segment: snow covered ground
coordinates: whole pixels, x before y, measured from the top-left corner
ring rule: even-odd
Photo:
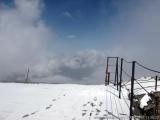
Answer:
[[[124,100],[118,98],[118,93],[114,87],[101,85],[84,85],[62,84],[33,84],[11,83],[0,83],[0,120],[98,120],[109,119],[111,120],[126,116],[129,112]],[[125,98],[126,96],[124,91]]]
[[[118,98],[119,94],[115,86],[111,85],[107,86],[101,85],[87,85],[65,84],[34,84],[12,83],[0,83],[0,120],[111,120],[115,119],[124,120],[128,120],[129,108],[128,91],[125,89],[130,89],[130,82],[126,83],[124,81],[125,85],[122,89],[121,99]],[[137,81],[148,91],[154,91],[155,80],[149,77],[145,77],[147,78],[142,78]],[[134,89],[135,87],[134,93],[139,94],[146,93],[145,89],[141,89],[140,90],[141,86],[135,82]],[[160,90],[160,87],[158,86],[156,90]],[[160,85],[160,81],[159,80],[157,85]],[[151,86],[153,87],[146,87]]]

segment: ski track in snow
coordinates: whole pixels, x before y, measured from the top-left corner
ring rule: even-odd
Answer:
[[[112,87],[101,85],[83,85],[61,84],[32,84],[10,83],[0,83],[0,93],[1,97],[0,102],[0,120],[57,120],[108,120],[117,119],[124,116],[124,112],[129,113],[124,101],[118,98],[118,92]]]

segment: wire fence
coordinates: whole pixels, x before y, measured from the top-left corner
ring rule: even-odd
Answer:
[[[129,114],[130,116],[130,120],[133,115],[133,109],[132,111],[133,103],[133,98],[135,94],[140,94],[140,91],[142,91],[146,93],[150,93],[150,90],[157,91],[157,86],[160,86],[157,81],[160,80],[160,79],[158,76],[160,73],[160,71],[156,70],[150,68],[145,66],[139,62],[135,61],[129,61],[119,57],[107,57],[107,63],[106,72],[105,85],[109,85],[111,84],[115,86],[114,88],[117,88],[117,91],[119,91],[119,98],[124,100],[130,112]],[[141,72],[137,69],[141,69],[142,72],[145,71],[151,72],[154,75],[149,77],[150,76],[145,77],[141,76],[141,78],[135,78],[137,77],[139,72]],[[130,106],[126,101],[127,101],[127,98],[125,98],[123,93],[121,89],[125,87],[126,91],[127,89],[129,93]],[[115,74],[111,76],[110,74]],[[142,75],[141,73],[140,75]],[[149,73],[148,75],[150,75]],[[113,64],[110,64],[111,63]]]

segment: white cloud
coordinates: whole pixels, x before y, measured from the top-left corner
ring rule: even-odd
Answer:
[[[110,48],[110,54],[118,56],[122,56],[131,60],[136,60],[144,62],[146,65],[154,67],[155,69],[159,69],[160,63],[159,65],[160,54],[158,54],[160,41],[159,42],[160,34],[160,14],[159,16],[160,8],[160,1],[158,0],[153,1],[145,0],[147,1],[142,1],[136,6],[129,7],[124,6],[123,8],[127,8],[128,10],[123,11],[119,11],[119,16],[116,17],[124,17],[126,22],[121,24],[119,23],[112,28],[116,30],[115,35],[112,39],[114,42],[114,44],[112,48]]]
[[[66,11],[62,13],[65,17],[73,19],[73,15],[70,13],[72,12]]]
[[[62,56],[58,56],[47,58],[44,59],[33,68],[32,78],[33,80],[37,79],[41,81],[42,79],[42,82],[45,78],[46,82],[59,83],[91,83],[89,84],[96,83],[103,83],[103,79],[99,80],[97,80],[98,77],[102,78],[104,76],[102,76],[103,72],[102,71],[103,67],[106,68],[103,66],[105,63],[105,61],[103,52],[101,53],[95,50],[84,50],[86,51],[81,51],[71,55]],[[102,73],[98,75],[97,72],[99,73],[100,70]],[[48,82],[47,80],[48,78]]]
[[[72,34],[70,35],[68,35],[67,38],[72,39],[77,38],[77,36]]]
[[[50,31],[45,25],[41,19],[41,1],[39,0],[15,0],[14,3],[15,6],[11,8],[5,5],[1,6],[0,7],[0,57],[1,55],[0,64],[0,76],[1,80],[7,79],[6,77],[10,76],[16,73],[23,74],[24,74],[27,68],[33,65],[38,61],[39,61],[40,56],[43,56],[44,48],[45,50],[45,45],[50,38],[51,37],[51,33]]]
[[[38,19],[39,18],[40,18],[43,6],[43,3],[39,0],[15,0],[15,4],[17,12],[20,18],[24,19],[28,21],[33,21]]]
[[[31,81],[43,82],[62,83],[91,83],[97,80],[93,76],[99,68],[99,66],[102,66],[103,60],[103,54],[95,50],[87,50],[83,51],[73,54],[69,54],[64,56],[58,55],[57,56],[49,55],[46,49],[46,45],[51,37],[51,32],[46,26],[43,21],[41,17],[43,4],[40,0],[14,0],[14,7],[11,8],[5,5],[0,7],[0,57],[1,55],[0,62],[0,81],[25,81],[25,74],[29,66],[30,69],[30,75]],[[72,17],[70,13],[66,12],[65,15],[69,17]],[[75,35],[69,35],[68,38],[75,38]]]

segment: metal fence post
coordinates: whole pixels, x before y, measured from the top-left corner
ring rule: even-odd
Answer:
[[[108,72],[108,83],[107,83],[109,86],[110,76],[110,72]]]
[[[119,77],[118,73],[119,75],[118,64],[119,60],[117,56],[116,70],[117,78],[117,89],[118,91],[119,83],[119,78],[118,75]]]
[[[26,83],[30,82],[28,81],[29,79],[29,68],[28,68],[26,77],[25,82]]]
[[[109,61],[109,57],[107,57],[107,62],[106,71],[105,84],[106,87],[107,83],[109,83],[108,80],[108,67]]]
[[[131,84],[131,91],[130,104],[130,120],[132,120],[133,112],[133,103],[134,91],[133,92],[134,88],[135,72],[135,65],[136,61],[133,61],[132,64],[132,71]]]
[[[114,86],[116,86],[117,84],[117,89],[118,91],[118,57],[114,57],[116,58],[116,63],[115,67],[116,65],[115,72],[115,77]]]
[[[122,76],[123,64],[123,58],[121,58],[121,64],[120,68],[121,66],[120,71],[120,81],[119,85],[120,83],[119,94],[119,98],[121,98],[121,93],[122,81]]]
[[[157,91],[157,84],[158,76],[156,76],[155,79],[155,91]]]

